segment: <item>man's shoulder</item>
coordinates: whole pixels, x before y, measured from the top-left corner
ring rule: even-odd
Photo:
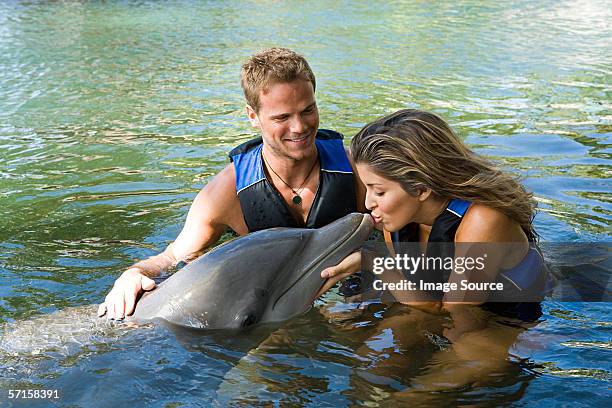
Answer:
[[[224,193],[223,196],[231,196],[236,194],[235,186],[236,174],[234,166],[230,164],[228,164],[216,175],[212,178],[206,186],[202,189],[203,191],[207,189],[212,190],[216,193]]]
[[[240,204],[236,192],[236,173],[233,165],[229,164],[216,175],[216,176],[205,185],[199,193],[194,202],[194,211],[211,224],[224,225],[228,226],[238,233],[244,233],[245,227]]]
[[[235,177],[235,171],[232,165],[230,163],[217,174],[201,189],[196,198],[196,201],[200,203],[205,202],[207,207],[211,207],[211,210],[221,209],[236,199]]]

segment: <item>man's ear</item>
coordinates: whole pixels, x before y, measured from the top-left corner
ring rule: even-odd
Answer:
[[[421,201],[422,202],[426,200],[431,196],[432,192],[433,191],[429,188],[423,187],[419,187],[418,190],[418,194],[417,196],[420,202]]]
[[[246,105],[246,108],[247,116],[252,126],[256,128],[260,128],[260,124],[258,116],[254,109],[249,105]]]

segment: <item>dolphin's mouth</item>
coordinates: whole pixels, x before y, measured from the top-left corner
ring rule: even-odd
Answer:
[[[304,268],[305,272],[300,276],[281,293],[275,301],[272,307],[273,310],[276,307],[280,300],[284,298],[292,289],[311,274],[313,270],[317,270],[319,267],[329,256],[334,254],[345,242],[350,241],[359,233],[367,222],[367,218],[369,215],[365,214],[358,226],[347,236],[337,241],[340,243],[332,247],[327,251],[325,251]],[[319,289],[327,282],[321,278],[322,280],[321,284],[317,287],[317,291],[313,295],[313,297],[309,303],[315,300],[315,296]]]

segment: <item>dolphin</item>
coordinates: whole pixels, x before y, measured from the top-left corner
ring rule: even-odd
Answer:
[[[260,323],[270,323],[253,332],[262,332],[284,320],[308,311],[324,281],[319,275],[322,270],[339,262],[353,251],[358,250],[374,228],[371,215],[352,213],[320,229],[277,228],[256,232],[230,241],[215,248],[193,261],[161,283],[154,290],[145,293],[137,304],[134,314],[126,318],[127,324],[97,316],[95,305],[70,307],[47,315],[40,315],[27,320],[0,324],[0,369],[4,355],[43,353],[50,350],[71,356],[87,344],[113,342],[135,328],[131,321],[144,326],[151,321],[159,321],[173,332],[189,339],[189,333],[209,334],[213,336],[228,337],[224,329],[240,329]]]
[[[134,313],[126,319],[139,323],[161,320],[174,325],[200,329],[239,329],[262,323],[278,322],[306,312],[311,306],[317,293],[325,281],[319,276],[322,270],[338,263],[352,252],[360,248],[372,231],[374,225],[372,217],[368,214],[352,213],[320,229],[274,228],[253,233],[218,246],[190,263],[160,284],[153,290],[144,294],[138,302]]]

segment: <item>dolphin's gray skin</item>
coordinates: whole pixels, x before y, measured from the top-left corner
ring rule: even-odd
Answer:
[[[217,333],[221,337],[229,337],[223,331],[211,330],[204,332],[200,328],[222,329],[243,327],[262,322],[281,321],[306,311],[311,305],[314,297],[324,281],[320,277],[320,270],[337,263],[354,250],[359,248],[371,232],[374,223],[369,215],[351,214],[319,230],[279,228],[257,232],[219,246],[191,263],[160,284],[157,289],[145,294],[137,305],[135,314],[127,319],[141,323],[161,319],[174,324],[168,327],[188,340],[197,331],[196,344],[204,333]],[[6,356],[42,354],[48,351],[64,356],[78,354],[80,349],[95,343],[101,344],[114,342],[131,330],[131,326],[96,316],[96,305],[87,305],[68,308],[22,321],[0,324],[0,369]],[[268,327],[262,326],[251,332],[263,329],[256,336],[264,336]],[[249,338],[246,345],[258,343]],[[187,331],[184,327],[197,329]]]
[[[159,319],[181,326],[215,329],[235,329],[250,326],[257,323],[281,321],[307,311],[324,282],[319,275],[324,268],[335,265],[362,245],[374,228],[371,215],[352,213],[320,229],[275,228],[261,231],[239,238],[217,247],[189,264],[162,283],[153,291],[145,293],[137,304],[134,314],[128,320],[143,322]]]

